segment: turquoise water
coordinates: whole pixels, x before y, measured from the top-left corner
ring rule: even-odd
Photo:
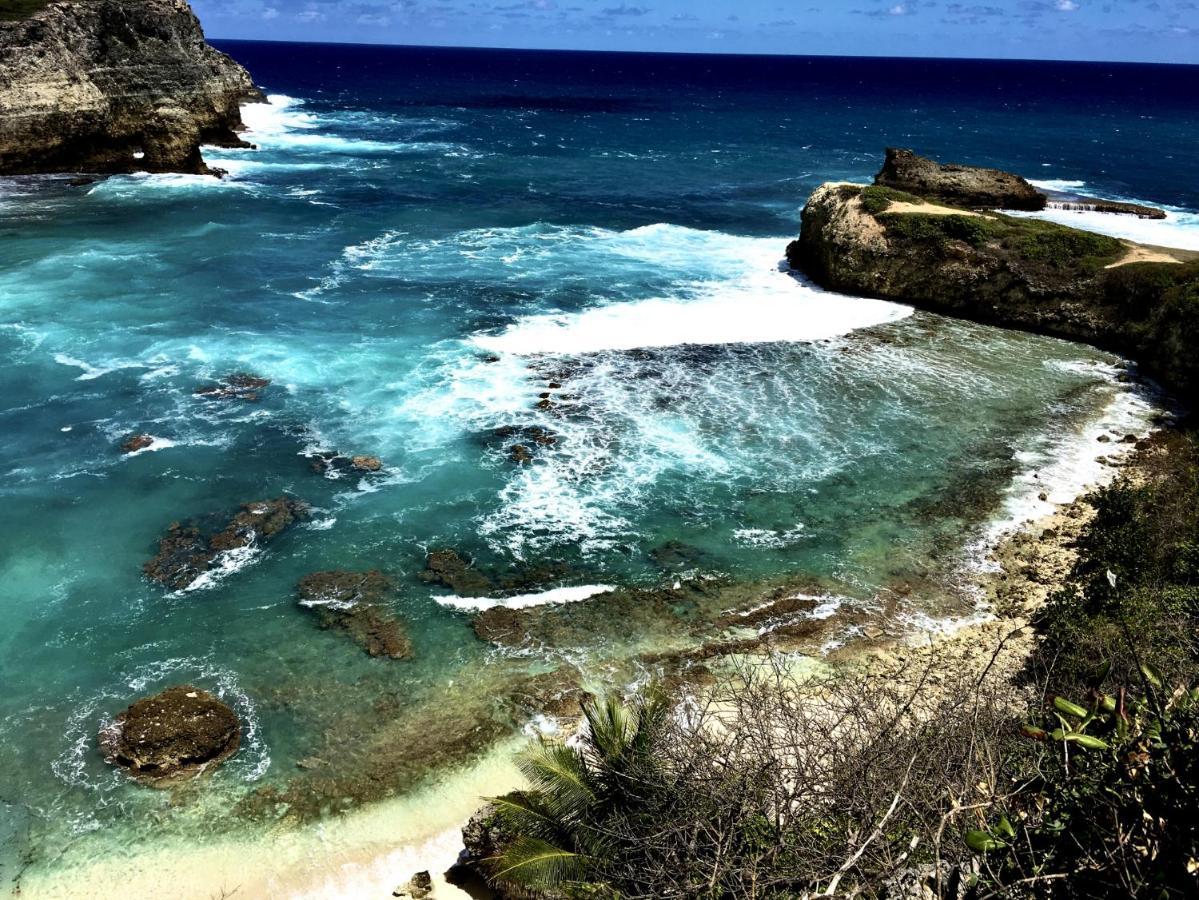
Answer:
[[[538,710],[527,679],[570,663],[592,687],[637,676],[645,650],[687,647],[718,634],[711,610],[752,600],[755,585],[793,582],[841,607],[881,608],[899,595],[898,626],[944,614],[945,590],[968,571],[995,522],[1020,521],[1098,477],[1094,433],[1143,431],[1153,410],[1107,355],[1079,345],[942,319],[883,302],[826,295],[780,267],[805,191],[826,178],[868,177],[875,160],[833,141],[798,148],[804,122],[787,119],[784,138],[740,96],[742,122],[731,122],[714,86],[663,89],[676,103],[606,102],[576,84],[548,105],[494,74],[416,74],[424,96],[445,89],[452,102],[354,96],[372,68],[321,87],[262,48],[244,50],[274,102],[246,109],[257,151],[208,151],[230,177],[128,176],[76,187],[59,178],[0,180],[0,613],[0,873],[9,880],[212,835],[308,828],[345,810],[415,790],[430,772],[454,767],[521,728]],[[721,584],[717,598],[602,619],[537,645],[500,651],[474,636],[470,607],[420,579],[428,548],[453,547],[495,576],[549,567],[550,576],[508,595],[599,585],[648,588]],[[202,786],[175,796],[133,785],[97,756],[94,733],[133,699],[182,681],[202,685],[232,702],[247,723],[241,751]],[[290,493],[311,505],[311,518],[184,592],[168,592],[141,575],[169,523],[203,516],[226,521],[240,504]],[[373,660],[296,604],[296,581],[329,568],[385,570],[397,584],[390,608],[405,621],[417,652],[411,661]],[[257,402],[204,400],[194,390],[236,371],[271,379]],[[313,472],[311,454],[329,450],[380,457],[378,475]],[[152,448],[125,456],[118,446],[132,432],[154,435]],[[1180,206],[1163,227],[1187,232],[1194,215]],[[957,116],[956,98],[936,110],[947,136]],[[515,442],[530,446],[531,462],[510,459]],[[557,438],[551,447],[530,441],[537,428]],[[852,636],[831,625],[825,647]],[[1063,163],[1045,176],[1078,176]]]

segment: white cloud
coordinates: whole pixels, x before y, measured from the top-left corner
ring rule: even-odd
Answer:
[[[276,19],[280,14],[277,8],[272,7],[268,7],[262,11],[261,16],[262,20],[268,21]]]
[[[1055,7],[1058,11],[1067,12],[1073,12],[1078,10],[1081,6],[1074,0],[1056,0]]]
[[[889,15],[898,16],[906,15],[908,13],[908,9],[906,5],[902,3],[900,3],[891,7],[888,11]]]

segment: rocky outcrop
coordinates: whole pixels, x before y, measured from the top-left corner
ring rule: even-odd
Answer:
[[[163,786],[181,778],[193,776],[212,769],[237,751],[240,741],[240,722],[235,712],[227,705],[209,693],[189,685],[170,688],[154,696],[136,701],[100,731],[98,742],[107,763],[125,768],[136,778],[153,786]]]
[[[264,99],[243,67],[206,43],[199,22],[185,0],[66,0],[52,3],[17,21],[0,21],[0,174],[82,171],[111,173],[136,171],[205,173],[210,171],[200,155],[200,144],[242,145],[240,103]]]
[[[296,522],[308,516],[308,508],[303,502],[287,496],[282,496],[276,499],[246,503],[223,527],[211,534],[206,534],[198,524],[174,522],[161,539],[156,555],[142,567],[147,577],[174,590],[185,590],[232,554],[269,541]]]
[[[814,193],[803,210],[801,236],[787,248],[788,261],[822,287],[836,291],[897,301],[937,312],[1091,343],[1135,357],[1149,374],[1183,395],[1199,386],[1199,359],[1193,351],[1199,339],[1199,260],[1185,251],[1164,252],[1040,220],[944,206],[944,195],[918,196],[886,187],[828,183]]]
[[[302,579],[297,588],[301,605],[314,611],[322,628],[340,631],[360,646],[372,657],[403,659],[412,656],[412,647],[403,624],[386,610],[383,602],[393,588],[390,579],[376,569],[365,572],[330,571],[314,573]]]
[[[248,373],[234,373],[223,378],[217,383],[199,387],[194,392],[196,396],[211,400],[239,400],[249,402],[258,402],[262,393],[271,383],[270,379]]]
[[[1022,177],[1001,170],[953,164],[942,164],[905,149],[887,148],[884,165],[875,178],[875,184],[969,208],[997,208],[1019,210],[1040,210],[1046,207],[1047,198]]]

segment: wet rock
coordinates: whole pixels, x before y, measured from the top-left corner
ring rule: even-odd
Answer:
[[[1050,201],[1048,205],[1052,208],[1080,212],[1097,212],[1110,214],[1133,215],[1142,219],[1162,220],[1167,218],[1167,213],[1162,209],[1141,204],[1087,197],[1079,197],[1074,199]]]
[[[161,786],[179,778],[193,776],[216,767],[236,751],[240,741],[240,721],[231,708],[209,693],[189,685],[170,688],[152,697],[136,701],[99,732],[99,746],[107,763],[125,768],[136,778],[154,786]]]
[[[942,164],[905,149],[887,148],[883,167],[875,178],[875,184],[941,200],[955,205],[979,208],[1011,209],[1036,211],[1046,208],[1047,197],[1018,175],[995,169],[953,164]]]
[[[515,444],[509,450],[509,458],[514,462],[518,464],[524,464],[532,462],[534,458],[532,452],[525,446],[521,444]]]
[[[128,437],[121,443],[120,447],[121,453],[133,453],[150,447],[154,442],[154,437],[148,434],[138,433]]]
[[[513,699],[519,709],[526,715],[542,714],[558,718],[576,718],[582,715],[582,705],[593,697],[581,687],[582,674],[574,666],[563,666],[553,671],[541,673],[530,677],[526,683],[513,693]]]
[[[406,884],[396,888],[393,892],[393,897],[409,898],[409,900],[427,900],[433,896],[433,884],[430,872],[424,871],[415,874]]]
[[[419,575],[423,581],[447,587],[460,597],[485,596],[493,590],[494,586],[491,581],[452,549],[437,549],[429,552],[426,561],[426,569]]]
[[[317,452],[309,454],[311,471],[336,480],[344,474],[353,475],[370,475],[382,472],[384,467],[380,458],[372,455],[357,455],[347,456],[334,450]]]
[[[157,554],[143,566],[143,570],[147,577],[174,590],[186,589],[215,565],[222,554],[256,544],[268,542],[297,521],[307,517],[307,505],[286,495],[275,499],[244,504],[236,515],[220,530],[207,536],[196,524],[172,523],[167,532],[160,540]]]
[[[404,659],[412,656],[412,646],[402,622],[388,612],[381,603],[393,587],[389,579],[376,569],[365,572],[330,571],[314,573],[302,579],[297,588],[301,605],[314,611],[322,628],[343,632],[373,657]]]
[[[218,383],[200,387],[195,390],[195,395],[211,400],[239,400],[247,402],[255,402],[260,399],[262,391],[271,384],[271,380],[248,373],[235,373],[222,378]]]
[[[1111,441],[1111,437],[1106,434],[1102,434],[1097,437],[1097,441],[1103,443],[1107,443]]]
[[[351,467],[360,472],[379,472],[382,468],[382,462],[378,457],[366,455],[356,455],[351,458],[350,463]]]
[[[1134,434],[1127,434],[1121,439],[1121,443],[1128,444],[1137,444],[1139,440],[1138,436]]]

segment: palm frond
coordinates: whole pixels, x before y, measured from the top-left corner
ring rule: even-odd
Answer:
[[[543,804],[562,817],[577,815],[596,801],[597,796],[585,761],[577,751],[562,744],[552,744],[546,743],[518,759],[518,767],[530,784],[534,792],[541,794]]]
[[[493,878],[499,882],[540,888],[553,887],[568,881],[579,880],[584,870],[584,859],[578,854],[568,851],[536,838],[521,836],[512,841],[492,864]]]

